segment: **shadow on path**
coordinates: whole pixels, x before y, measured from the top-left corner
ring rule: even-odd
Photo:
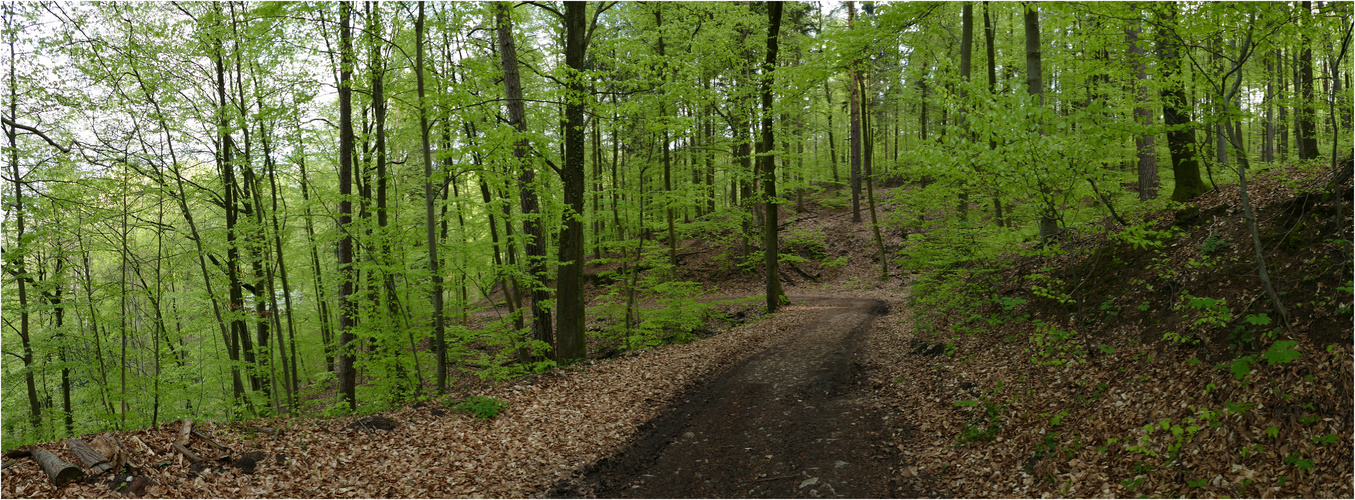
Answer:
[[[889,313],[884,301],[869,299],[810,298],[796,301],[797,305],[822,310],[806,324],[762,351],[683,394],[672,409],[648,423],[627,448],[590,466],[579,479],[558,483],[549,493],[554,496],[634,497],[638,498],[785,497],[889,497],[898,494],[889,469],[895,450],[880,447],[881,438],[903,425],[878,407],[865,379],[860,350],[876,316]]]

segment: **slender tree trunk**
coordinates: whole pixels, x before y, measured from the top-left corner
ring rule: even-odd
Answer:
[[[229,298],[230,332],[227,344],[228,355],[232,363],[233,372],[238,370],[237,365],[241,356],[241,344],[249,342],[244,316],[243,293],[239,272],[239,263],[237,237],[237,221],[238,217],[234,168],[234,143],[229,132],[228,102],[226,98],[226,85],[222,44],[221,38],[218,34],[215,38],[215,61],[217,82],[218,146],[220,150],[217,157],[222,177],[222,187],[227,233],[227,271],[229,287]],[[244,353],[246,366],[254,366],[252,349],[246,349]],[[240,403],[246,396],[242,387],[236,394],[236,404]],[[251,389],[257,390],[255,378],[251,375]],[[218,17],[223,15],[218,3],[216,7]]]
[[[25,267],[25,227],[22,177],[19,165],[17,139],[17,99],[16,56],[15,44],[18,30],[14,29],[9,40],[9,116],[14,119],[6,130],[9,153],[9,165],[12,178],[14,193],[13,212],[15,219],[15,247],[6,253],[14,255],[4,266],[16,277],[19,314],[19,334],[23,352],[24,379],[30,410],[30,422],[36,436],[41,436],[42,406],[37,393],[33,352],[30,334],[30,317],[27,296],[27,287],[25,282],[28,277]],[[14,19],[11,15],[6,17],[7,24]]]
[[[880,276],[882,280],[888,278],[888,261],[886,257],[882,238],[876,214],[875,198],[873,192],[873,150],[874,140],[871,134],[867,133],[864,138],[864,165],[866,189],[871,226],[877,249],[882,272]],[[874,119],[865,111],[868,106],[868,97],[861,102],[862,107],[861,114],[865,122],[862,127],[868,131]],[[854,75],[858,78],[856,84],[860,89],[861,96],[869,96],[864,78],[858,73]]]
[[[342,234],[338,247],[337,258],[340,283],[339,304],[339,345],[337,373],[340,387],[339,391],[341,399],[349,405],[350,412],[357,410],[355,361],[356,351],[356,306],[353,297],[356,280],[353,255],[353,233],[355,229],[352,214],[354,135],[352,120],[352,75],[354,60],[351,36],[351,5],[343,2],[340,7],[340,78],[338,84],[340,124],[339,173],[339,229]]]
[[[852,222],[857,223],[862,222],[860,211],[862,156],[862,112],[860,108],[861,97],[859,87],[856,83],[857,79],[857,71],[854,63],[849,69],[850,103],[850,144],[851,164]],[[849,31],[856,21],[855,1],[848,1],[849,25]],[[925,141],[925,124],[923,133]],[[923,115],[925,121],[925,109]]]
[[[431,145],[424,77],[425,4],[420,1],[415,27],[415,38],[416,52],[415,71],[421,135],[422,157],[424,168],[424,200],[427,250],[432,287],[429,293],[433,309],[434,349],[436,360],[436,389],[438,394],[446,394],[447,367],[445,329],[443,313],[443,276],[439,268],[438,243],[435,228],[437,224],[434,211],[436,199],[434,189],[433,164],[431,154]],[[497,248],[497,235],[494,235],[494,242]],[[493,217],[491,212],[491,227]]]
[[[834,189],[840,188],[841,184],[838,166],[835,135],[834,132],[835,128],[833,123],[834,107],[834,102],[832,98],[831,91],[828,83],[828,79],[824,79],[824,85],[825,99],[827,114],[827,131],[831,169]]]
[[[1153,125],[1153,113],[1149,106],[1145,55],[1145,51],[1139,40],[1140,31],[1137,23],[1125,31],[1127,50],[1135,70],[1136,103],[1133,113],[1139,125],[1146,129]],[[1138,153],[1137,165],[1139,200],[1148,200],[1156,198],[1159,187],[1155,138],[1151,133],[1141,133],[1135,136],[1135,142]]]
[[[1277,146],[1277,154],[1280,162],[1287,160],[1289,147],[1289,130],[1287,124],[1287,110],[1286,101],[1288,93],[1287,88],[1285,54],[1282,49],[1276,49],[1274,58],[1276,63],[1277,85],[1277,122],[1274,126],[1278,135]]]
[[[1275,69],[1275,59],[1272,52],[1266,56],[1266,84],[1264,98],[1263,142],[1261,156],[1261,162],[1275,162],[1274,147],[1275,126],[1273,118],[1274,99],[1275,93],[1274,85]]]
[[[990,96],[996,96],[996,71],[994,42],[995,32],[991,19],[991,6],[988,1],[984,1],[984,15],[985,49],[987,63],[988,91]],[[1001,190],[999,184],[995,183],[992,199],[994,210],[994,223],[999,227],[1006,226],[1001,199]],[[990,150],[996,149],[996,141],[990,138],[988,145]]]
[[[958,93],[961,103],[958,113],[965,132],[963,140],[968,141],[972,140],[968,119],[969,109],[967,88],[971,78],[973,35],[973,20],[972,3],[965,2],[962,6],[961,23],[960,66],[959,70],[961,83]],[[962,175],[959,180],[956,210],[959,221],[967,223],[969,205],[968,176]],[[884,261],[883,249],[881,247],[881,261]],[[976,166],[971,163],[968,168],[972,169]],[[867,172],[868,182],[871,174]],[[874,215],[872,206],[872,220]]]
[[[773,87],[775,83],[774,72],[777,61],[779,35],[783,3],[779,2],[767,2],[769,25],[767,40],[766,60],[762,66],[761,85],[762,133],[761,147],[763,167],[761,171],[764,191],[766,212],[763,241],[767,309],[768,313],[776,312],[782,304],[788,303],[781,286],[779,275],[778,220],[778,205],[775,172],[775,157],[770,150],[775,146],[773,116]]]
[[[1036,4],[1027,2],[1023,7],[1024,11],[1025,48],[1026,54],[1027,86],[1028,92],[1035,97],[1035,103],[1038,107],[1043,105],[1043,88],[1041,46],[1038,11]],[[1039,235],[1042,243],[1047,243],[1049,239],[1059,231],[1054,205],[1047,199],[1051,196],[1051,188],[1043,181],[1039,181],[1039,188],[1042,197],[1046,199],[1040,210],[1039,229]]]

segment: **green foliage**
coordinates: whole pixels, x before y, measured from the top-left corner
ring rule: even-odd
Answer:
[[[1063,280],[1041,273],[1032,273],[1025,278],[1033,283],[1029,286],[1033,295],[1055,301],[1063,306],[1073,302],[1072,296],[1065,292],[1066,285]]]
[[[1160,248],[1166,243],[1175,239],[1182,231],[1174,227],[1163,230],[1156,230],[1148,229],[1148,222],[1127,226],[1124,231],[1117,233],[1114,237],[1136,249],[1143,250]]]
[[[1052,324],[1045,323],[1037,325],[1035,332],[1030,337],[1032,347],[1025,349],[1026,352],[1031,354],[1031,362],[1036,364],[1043,365],[1061,366],[1070,362],[1079,362],[1085,355],[1085,348],[1074,339],[1077,332],[1060,328]]]
[[[452,411],[471,415],[480,420],[491,420],[504,410],[508,406],[508,402],[489,397],[476,395],[472,395],[465,398],[459,399],[449,398],[444,405]]]
[[[1230,246],[1231,244],[1225,240],[1220,239],[1215,234],[1211,232],[1208,238],[1203,245],[1201,249],[1201,254],[1207,256],[1226,248]]]
[[[1297,341],[1285,340],[1275,342],[1263,355],[1264,359],[1271,365],[1289,363],[1302,355],[1294,348],[1297,344]]]
[[[1237,380],[1241,380],[1247,376],[1252,370],[1252,366],[1255,362],[1255,357],[1248,355],[1239,357],[1230,362],[1217,365],[1216,368],[1226,369],[1230,371]]]
[[[821,266],[825,268],[832,268],[839,267],[843,266],[847,264],[849,260],[849,256],[845,255],[835,258],[826,258],[822,261]]]

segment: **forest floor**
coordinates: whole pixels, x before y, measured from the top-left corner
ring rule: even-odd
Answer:
[[[138,481],[111,490],[109,475],[56,488],[30,459],[5,460],[0,497],[319,497],[323,498],[596,496],[605,497],[1352,497],[1353,379],[1349,285],[1331,268],[1350,256],[1333,253],[1334,231],[1349,219],[1332,221],[1330,200],[1312,194],[1327,178],[1309,171],[1260,174],[1253,189],[1279,285],[1290,292],[1294,329],[1259,339],[1293,338],[1292,355],[1277,354],[1268,339],[1230,348],[1229,336],[1248,314],[1266,309],[1253,273],[1242,264],[1252,248],[1239,229],[1235,185],[1196,199],[1193,210],[1153,214],[1146,226],[1164,239],[1156,249],[1135,247],[1106,235],[1072,234],[1067,257],[1010,257],[994,270],[960,268],[995,295],[964,307],[916,301],[908,285],[925,282],[925,275],[897,271],[882,281],[867,225],[850,223],[849,211],[812,205],[804,213],[783,215],[788,232],[823,233],[823,261],[846,256],[843,265],[801,264],[803,273],[783,273],[792,304],[780,311],[691,342],[629,352],[502,384],[474,384],[470,391],[509,402],[503,413],[488,421],[423,403],[382,413],[386,421],[363,418],[281,418],[229,423],[200,422],[195,428],[237,453],[260,452],[251,468],[229,460],[195,468],[169,449],[181,424],[112,433],[124,442],[135,435],[155,453],[133,455]],[[1236,317],[1213,338],[1199,331],[1201,343],[1163,341],[1164,332],[1197,319],[1180,295],[1185,291],[1226,299]],[[722,297],[757,296],[759,279],[723,270],[718,251],[692,249],[681,278],[715,284],[708,293]],[[1039,274],[1094,285],[1074,290],[1106,301],[1094,312],[1070,311],[1066,303],[1033,293]],[[887,253],[917,243],[900,232],[885,235]],[[1212,244],[1219,252],[1213,265],[1187,264]],[[64,442],[38,446],[74,463]],[[204,455],[213,449],[198,438],[189,447]],[[1072,331],[1075,342],[1056,342],[1060,328]],[[885,195],[882,211],[898,210]]]

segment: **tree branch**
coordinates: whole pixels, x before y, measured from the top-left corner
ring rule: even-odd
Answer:
[[[67,147],[62,146],[39,130],[35,128],[17,123],[8,117],[0,117],[0,120],[6,125],[19,129],[25,130],[40,137],[49,144],[64,153],[70,154],[71,150]]]

